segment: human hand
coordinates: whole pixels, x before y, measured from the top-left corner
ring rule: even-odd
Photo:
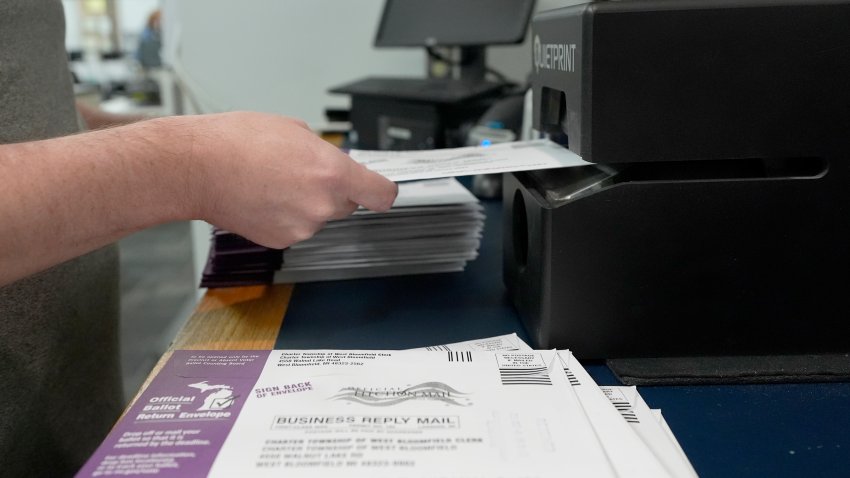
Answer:
[[[191,126],[192,143],[191,162],[196,173],[190,183],[199,218],[267,247],[283,248],[311,237],[330,220],[346,217],[361,205],[376,212],[391,208],[398,191],[396,184],[356,162],[337,148],[317,136],[302,121],[275,115],[245,112],[195,116]]]

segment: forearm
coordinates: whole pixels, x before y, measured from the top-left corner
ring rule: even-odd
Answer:
[[[359,164],[311,132],[303,122],[279,116],[258,113],[238,112],[198,116],[168,117],[46,141],[0,146],[0,286],[100,247],[145,227],[176,220],[202,219],[268,247],[283,248],[314,235],[327,221],[347,216],[360,205],[380,212],[390,208],[398,192],[395,184]]]
[[[0,146],[0,279],[0,285],[7,283],[108,244],[126,235],[155,224],[191,218],[195,215],[192,189],[190,185],[192,136],[190,128],[182,128],[179,119],[160,119],[110,129],[43,141]]]

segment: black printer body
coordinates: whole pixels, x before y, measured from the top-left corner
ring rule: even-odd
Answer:
[[[850,2],[802,0],[622,0],[586,4],[541,13],[533,20],[533,126],[595,165],[577,168],[508,174],[504,186],[504,277],[508,291],[537,347],[567,347],[583,358],[669,357],[833,353],[850,352]]]

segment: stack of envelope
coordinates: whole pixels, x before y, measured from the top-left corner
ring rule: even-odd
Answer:
[[[349,150],[350,157],[372,170],[399,184],[399,197],[390,211],[381,214],[360,209],[347,219],[332,222],[314,237],[282,251],[261,247],[225,230],[214,230],[209,257],[201,282],[203,288],[290,282],[306,282],[429,273],[463,271],[467,262],[477,257],[484,220],[483,206],[453,177],[542,169],[585,166],[589,164],[566,148],[547,140],[540,139],[481,146],[410,151],[383,151]]]
[[[532,350],[514,334],[412,350],[176,350],[78,475],[82,477],[153,474],[163,477],[266,477],[289,476],[324,478],[470,477],[545,478],[566,476],[628,478],[696,477],[696,472],[659,411],[650,410],[634,387],[599,387],[569,350]]]
[[[634,386],[598,386],[577,358],[568,350],[561,350],[556,352],[561,366],[583,412],[608,460],[613,475],[621,477],[641,476],[698,477],[696,472],[663,415],[661,409],[651,409]],[[443,345],[433,346],[413,350],[461,352],[536,352],[514,333],[501,336]]]
[[[360,209],[347,218],[330,222],[313,237],[282,251],[262,247],[228,231],[214,230],[208,261],[201,282],[202,288],[269,283],[308,282],[414,274],[463,271],[467,262],[477,257],[485,219],[484,210],[476,197],[453,177],[433,180],[400,183],[397,200],[389,211],[381,213]]]

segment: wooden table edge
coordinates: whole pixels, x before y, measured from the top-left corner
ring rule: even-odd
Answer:
[[[294,284],[277,284],[271,285],[208,289],[193,311],[126,407],[122,415],[126,414],[163,368],[175,350],[272,350],[278,335],[294,288]]]

